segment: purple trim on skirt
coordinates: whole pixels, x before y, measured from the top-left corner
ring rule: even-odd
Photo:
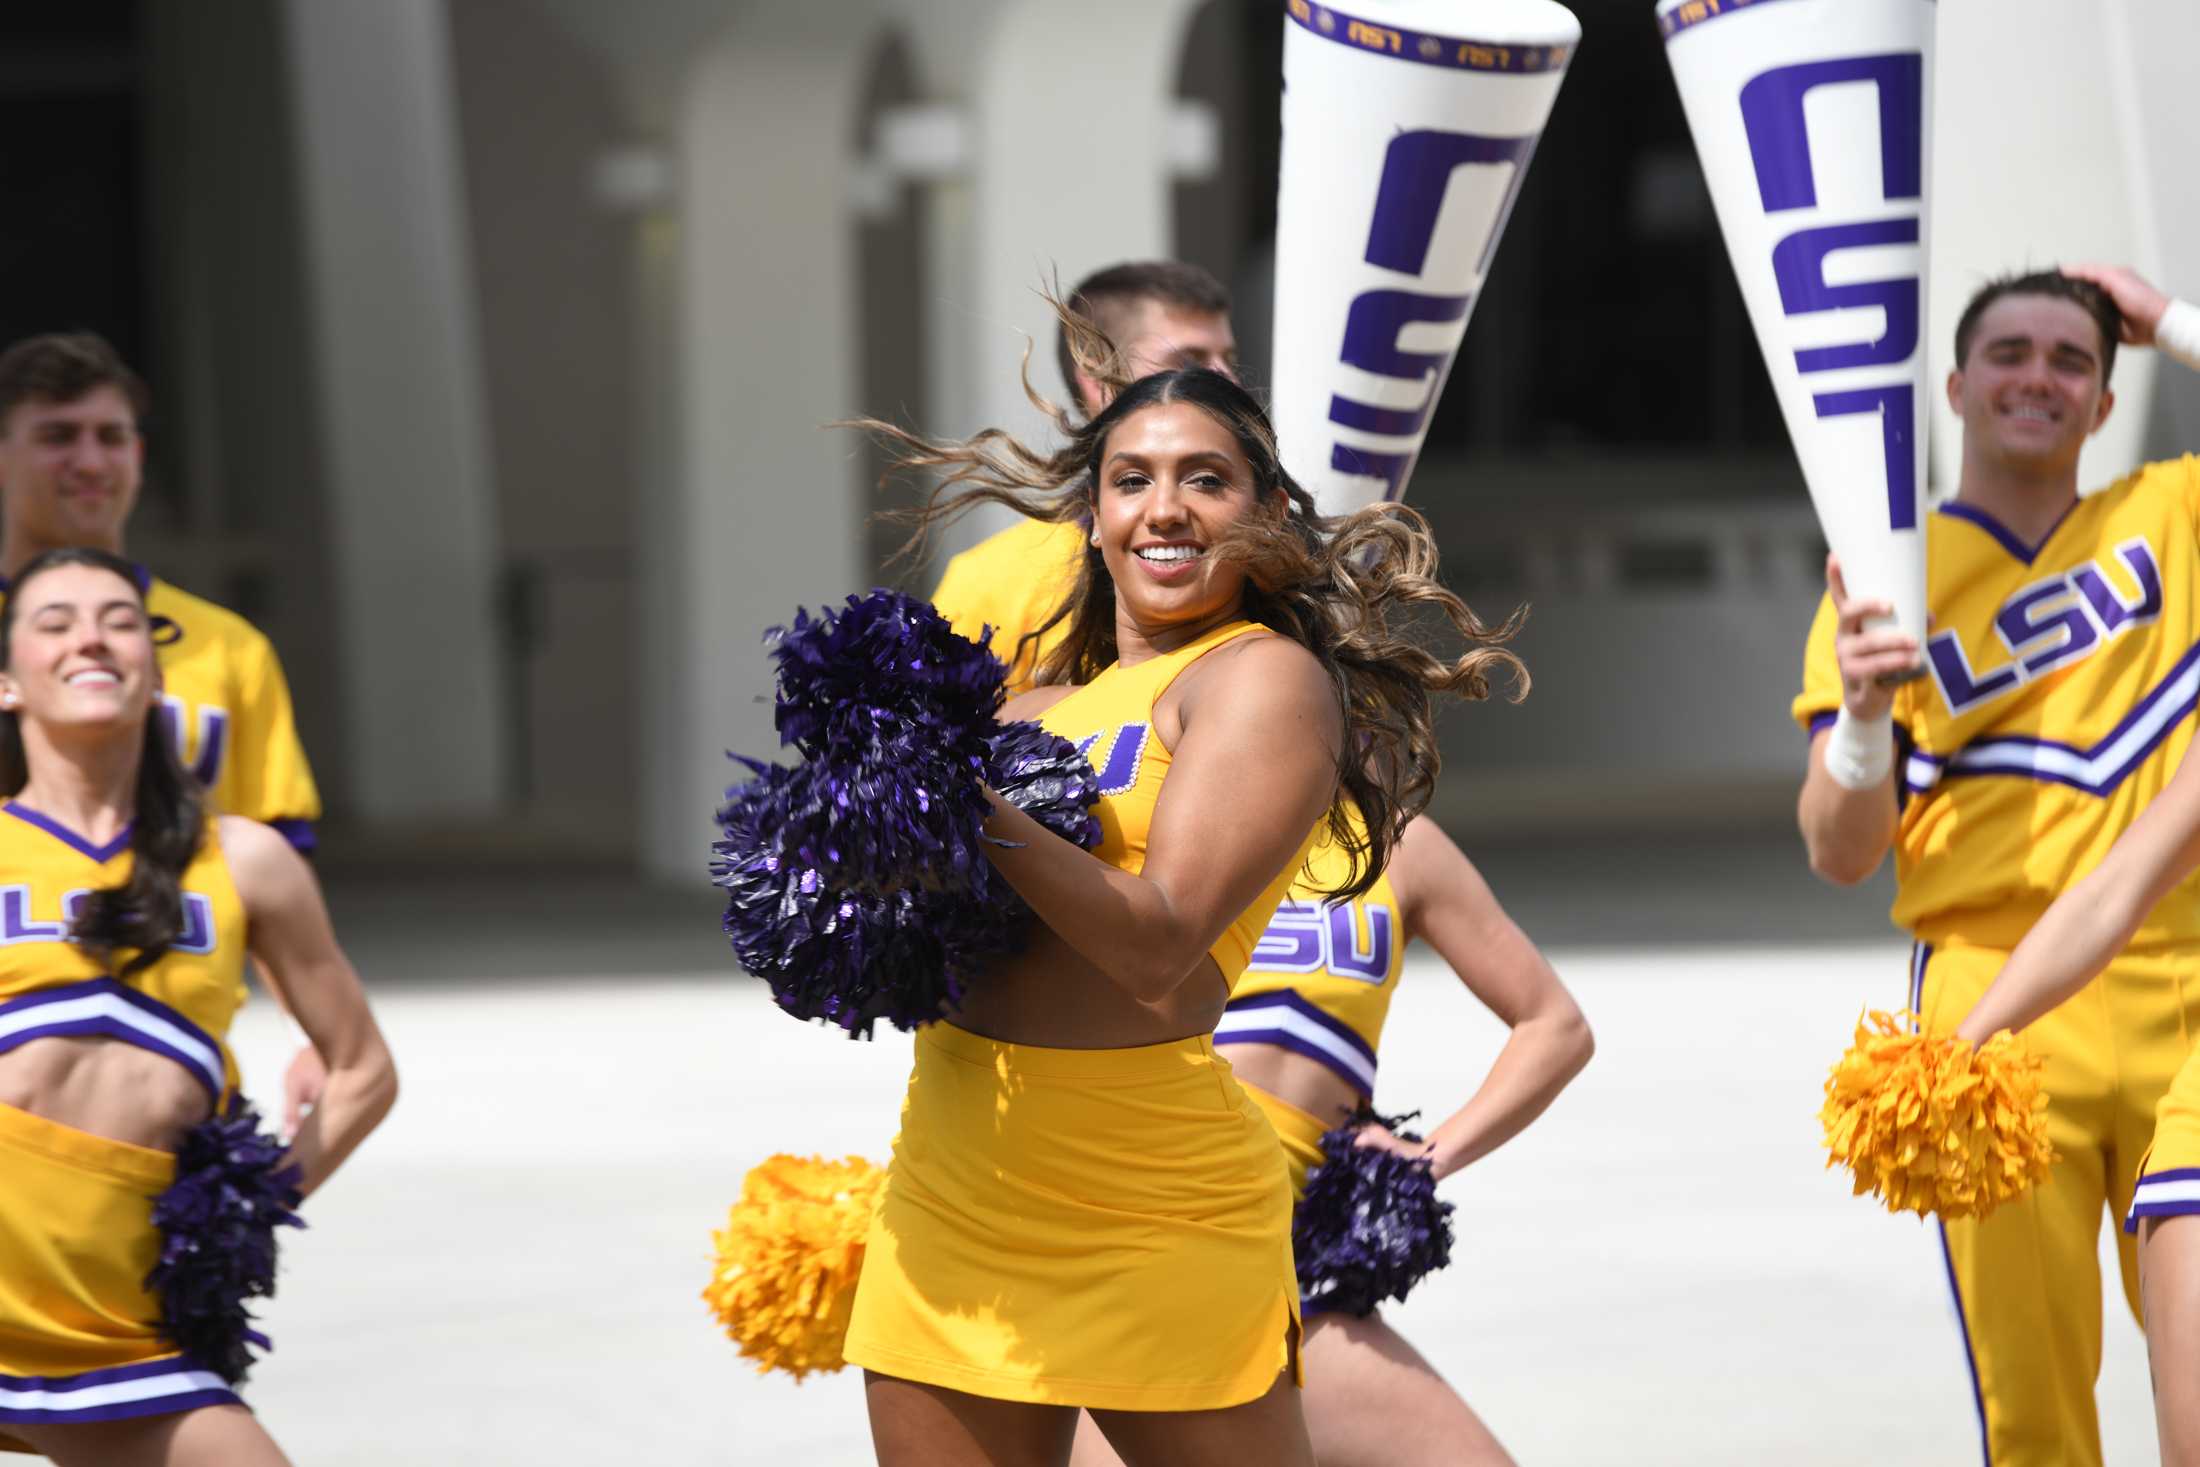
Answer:
[[[0,1404],[0,1423],[49,1424],[84,1423],[179,1413],[211,1406],[244,1404],[236,1392],[224,1386],[204,1386],[172,1393],[78,1407],[63,1404],[37,1407],[19,1407]],[[215,1374],[191,1358],[181,1355],[123,1366],[102,1368],[66,1376],[17,1376],[0,1373],[0,1391],[38,1391],[53,1395],[66,1395],[109,1385],[190,1373]]]

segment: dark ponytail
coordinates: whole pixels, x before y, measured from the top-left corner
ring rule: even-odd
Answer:
[[[181,764],[159,702],[149,707],[136,787],[130,846],[133,860],[124,884],[92,891],[78,909],[70,931],[73,939],[111,964],[118,951],[135,951],[117,974],[126,977],[157,962],[183,933],[185,921],[181,881],[203,842],[205,817],[202,791]],[[6,667],[22,591],[38,575],[61,566],[83,565],[112,572],[143,593],[140,569],[120,557],[96,549],[70,548],[44,552],[27,563],[13,580],[0,611],[0,668]],[[0,715],[0,785],[12,794],[20,792],[28,782],[29,770],[17,712]]]

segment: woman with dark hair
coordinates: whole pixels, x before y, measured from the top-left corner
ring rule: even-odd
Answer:
[[[1082,1406],[1128,1463],[1312,1463],[1296,1391],[1299,1322],[1289,1240],[1291,1187],[1274,1133],[1215,1052],[1211,1038],[1229,990],[1322,828],[1344,852],[1335,890],[1348,897],[1372,886],[1436,776],[1432,696],[1486,697],[1492,673],[1520,671],[1495,632],[1435,581],[1435,548],[1418,516],[1393,505],[1326,522],[1281,467],[1265,416],[1241,387],[1210,371],[1185,369],[1139,380],[1045,457],[992,430],[963,443],[927,441],[875,422],[904,467],[945,470],[919,523],[927,527],[982,501],[1006,504],[1033,518],[1089,523],[1088,547],[1038,688],[1002,708],[1081,744],[1100,776],[1102,844],[1088,853],[996,800],[990,858],[1039,917],[1029,947],[980,976],[951,1020],[922,1028],[893,1164],[870,1236],[844,1355],[863,1367],[881,1463],[1063,1463]],[[1426,612],[1443,619],[1467,644],[1456,659],[1425,652],[1401,622]]]
[[[1586,1064],[1594,1049],[1589,1025],[1563,981],[1501,905],[1473,864],[1433,819],[1423,816],[1408,824],[1381,879],[1364,899],[1329,906],[1320,900],[1328,848],[1316,850],[1306,878],[1288,896],[1234,993],[1214,1040],[1284,1143],[1296,1196],[1304,1199],[1310,1174],[1326,1165],[1324,1134],[1353,1125],[1356,1145],[1427,1161],[1434,1182],[1464,1171],[1527,1128]],[[1302,1283],[1318,1278],[1300,1302],[1306,1318],[1306,1414],[1320,1467],[1510,1467],[1511,1459],[1475,1411],[1371,1302],[1324,1290],[1320,1253],[1298,1259]],[[1385,1021],[1404,969],[1407,945],[1423,940],[1487,1009],[1506,1023],[1510,1037],[1470,1097],[1424,1139],[1406,1139],[1370,1119]],[[1107,1460],[1081,1445],[1078,1467]]]
[[[162,726],[154,630],[130,564],[101,550],[71,549],[40,554],[18,572],[0,609],[0,779],[11,796],[0,808],[0,1193],[0,1444],[86,1467],[263,1467],[286,1460],[234,1391],[251,1363],[245,1297],[273,1290],[274,1231],[378,1123],[396,1098],[395,1071],[352,969],[335,942],[314,876],[290,843],[267,825],[205,811]],[[248,951],[330,1064],[329,1085],[285,1152],[237,1096],[238,1073],[223,1036],[245,996],[241,971]]]

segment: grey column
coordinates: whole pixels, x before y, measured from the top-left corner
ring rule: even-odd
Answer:
[[[287,0],[289,67],[295,117],[315,384],[322,438],[353,803],[364,819],[399,823],[479,815],[497,807],[504,788],[502,680],[493,605],[498,549],[446,13],[442,0]]]
[[[772,755],[771,673],[760,636],[803,604],[815,607],[857,589],[868,495],[858,481],[856,444],[825,426],[858,400],[855,227],[847,201],[858,93],[876,33],[862,7],[762,6],[717,32],[687,69],[674,128],[680,168],[676,257],[653,260],[669,290],[644,308],[670,339],[669,479],[645,529],[643,624],[645,803],[643,865],[665,878],[701,882],[716,799],[734,772],[724,751]]]

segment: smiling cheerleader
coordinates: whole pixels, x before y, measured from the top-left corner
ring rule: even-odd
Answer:
[[[258,1345],[246,1301],[275,1289],[275,1231],[384,1116],[395,1097],[395,1071],[304,860],[278,832],[251,820],[208,814],[164,733],[152,624],[130,563],[98,550],[47,551],[19,569],[0,612],[0,778],[13,796],[0,809],[0,1236],[0,1445],[87,1467],[263,1467],[286,1460],[236,1394]],[[244,996],[242,969],[248,952],[330,1063],[325,1092],[286,1149],[243,1103],[224,1035]]]
[[[1244,390],[1212,371],[1179,369],[1133,384],[1050,457],[992,431],[965,443],[928,442],[875,423],[908,467],[947,471],[922,521],[928,526],[984,500],[1059,524],[1090,524],[1078,579],[1036,689],[1002,708],[1003,720],[1032,719],[1086,751],[1099,779],[1101,843],[1088,853],[996,798],[986,856],[1037,915],[1028,946],[978,975],[949,1019],[919,1030],[914,1071],[855,1301],[845,1357],[863,1368],[881,1463],[1067,1460],[1080,1406],[1131,1461],[1312,1463],[1296,1389],[1299,1322],[1290,1241],[1291,1183],[1272,1129],[1216,1053],[1211,1037],[1230,989],[1321,830],[1345,851],[1333,888],[1347,898],[1368,890],[1434,779],[1433,695],[1486,696],[1490,675],[1518,667],[1494,633],[1434,580],[1435,549],[1417,515],[1391,506],[1328,524],[1281,468],[1265,417]],[[1397,625],[1409,611],[1434,610],[1468,643],[1454,660],[1427,653]]]

